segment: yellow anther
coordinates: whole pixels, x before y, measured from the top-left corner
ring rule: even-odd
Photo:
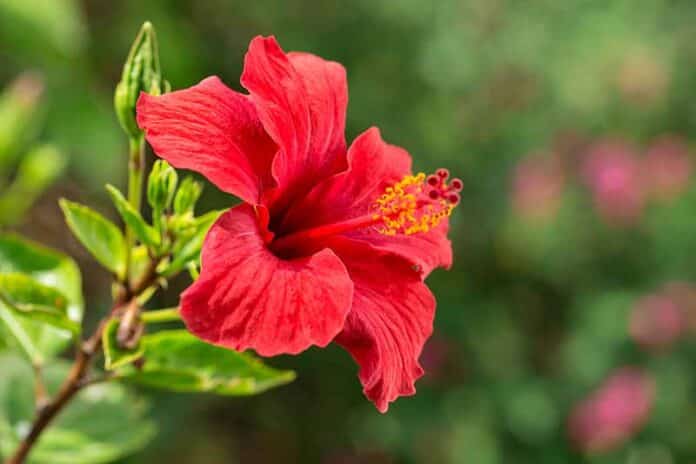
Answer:
[[[449,189],[445,179],[437,186],[427,185],[425,173],[417,173],[419,174],[406,176],[394,185],[385,188],[384,192],[373,204],[372,211],[374,220],[381,220],[376,229],[381,233],[390,236],[399,234],[408,235],[427,232],[438,225],[445,218],[450,216],[456,204],[451,201],[444,195]],[[430,196],[435,189],[437,194]]]

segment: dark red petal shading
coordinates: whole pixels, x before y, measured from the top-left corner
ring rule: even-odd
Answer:
[[[345,167],[345,152],[346,146],[344,133],[347,102],[347,86],[345,69],[338,63],[327,61],[313,55],[302,53],[285,54],[273,37],[255,37],[250,44],[241,80],[244,87],[248,90],[266,130],[282,150],[273,161],[273,173],[281,191],[289,189],[294,191],[314,184],[316,179],[328,176]]]
[[[423,370],[418,361],[426,340],[431,335],[435,308],[435,299],[418,274],[412,270],[408,262],[394,255],[383,254],[366,244],[348,239],[338,238],[332,246],[345,263],[355,286],[353,304],[343,330],[335,340],[348,351],[359,365],[359,378],[364,388],[364,393],[376,406],[380,412],[386,412],[390,403],[399,397],[413,395],[415,391],[414,382],[423,375]]]
[[[386,187],[395,183],[411,172],[411,157],[405,149],[383,142],[379,129],[372,127],[358,136],[348,150],[348,170],[335,175],[319,184],[307,195],[296,203],[289,212],[282,226],[284,230],[293,231],[339,221],[367,214],[372,204],[383,192]],[[452,261],[452,250],[450,241],[446,238],[448,226],[447,221],[443,221],[440,225],[429,232],[407,236],[384,236],[371,227],[350,233],[351,238],[363,241],[383,250],[399,255],[411,261],[425,276],[438,266],[449,267]]]
[[[326,346],[342,329],[352,301],[353,285],[341,260],[328,248],[311,256],[292,260],[282,260],[273,255],[264,245],[253,206],[241,205],[227,212],[214,224],[205,241],[202,253],[202,272],[200,278],[182,294],[181,303],[182,318],[191,332],[206,341],[239,351],[251,348],[266,357],[285,353],[296,354],[313,345]]]
[[[137,106],[137,120],[156,154],[178,168],[190,169],[199,172],[222,190],[235,195],[248,202],[257,203],[263,190],[273,184],[270,174],[271,162],[278,148],[265,132],[254,107],[247,96],[231,90],[216,77],[209,77],[193,87],[160,96],[141,94]]]
[[[337,174],[321,182],[305,197],[299,198],[287,215],[283,224],[283,229],[291,231],[313,227],[367,214],[370,206],[386,187],[396,182],[411,170],[411,157],[407,152],[399,147],[387,144],[381,138],[379,129],[372,127],[358,136],[348,151],[348,170]]]

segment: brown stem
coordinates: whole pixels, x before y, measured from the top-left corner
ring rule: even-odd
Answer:
[[[48,403],[49,399],[48,393],[46,387],[44,380],[43,373],[43,365],[35,363],[33,366],[34,370],[34,377],[35,406],[37,411],[40,411]]]
[[[137,301],[133,299],[122,314],[116,336],[117,343],[120,348],[132,350],[137,346],[144,330],[144,325],[140,319],[140,308]]]
[[[132,283],[128,292],[128,296],[132,298],[136,297],[146,290],[157,281],[157,268],[162,258],[155,258],[149,260],[146,268],[141,278],[137,281]]]
[[[92,357],[98,352],[102,333],[109,318],[105,318],[100,323],[97,329],[90,338],[85,341],[79,349],[74,363],[68,375],[54,398],[46,403],[38,410],[37,415],[28,434],[22,441],[14,454],[7,460],[5,464],[22,464],[43,431],[55,417],[66,405],[81,388],[81,383],[89,367]]]
[[[151,263],[143,278],[129,289],[125,291],[123,295],[117,299],[109,315],[101,320],[95,332],[86,340],[82,344],[77,352],[75,360],[68,375],[61,386],[57,394],[37,409],[37,413],[29,433],[23,439],[13,455],[6,460],[4,464],[23,464],[42,432],[79,391],[92,383],[88,379],[89,370],[94,356],[99,353],[102,348],[101,340],[103,332],[107,324],[113,317],[117,317],[123,307],[135,303],[135,299],[146,289],[152,285],[157,279],[156,269],[157,263]]]

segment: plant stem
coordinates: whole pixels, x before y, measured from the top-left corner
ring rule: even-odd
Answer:
[[[49,399],[46,394],[40,369],[37,369],[36,397],[37,401],[37,412],[29,433],[24,437],[13,455],[6,460],[4,464],[22,464],[44,430],[79,391],[95,382],[88,377],[94,357],[102,350],[102,335],[108,322],[120,315],[122,308],[137,303],[137,299],[144,291],[157,282],[156,266],[162,258],[151,260],[144,276],[137,282],[131,282],[130,275],[132,267],[132,253],[135,243],[135,236],[128,226],[126,226],[126,239],[128,254],[126,273],[122,282],[124,292],[117,298],[109,314],[101,320],[97,328],[91,336],[84,341],[78,349],[73,365],[55,396]],[[129,138],[128,186],[128,201],[136,211],[140,211],[143,186],[143,176],[145,160],[145,142],[142,136]],[[38,355],[28,346],[23,346],[38,366],[36,359]],[[0,317],[4,316],[0,310]]]
[[[141,318],[143,322],[148,323],[155,323],[168,322],[179,321],[181,318],[178,307],[173,307],[175,308],[171,308],[156,310],[146,311],[141,314]]]
[[[144,164],[145,158],[144,154],[145,144],[142,136],[138,138],[131,138],[129,141],[129,159],[128,170],[129,174],[128,183],[128,201],[136,211],[140,211],[142,191]]]
[[[47,390],[46,386],[44,382],[43,373],[43,366],[40,364],[33,364],[34,374],[35,384],[34,382],[35,390],[35,406],[37,411],[39,411],[48,403],[49,399]]]
[[[136,211],[140,211],[141,203],[145,157],[145,143],[143,137],[141,136],[137,138],[129,138],[129,145],[128,180],[128,201]],[[129,278],[130,272],[132,268],[132,252],[135,242],[135,238],[133,233],[126,224],[126,243],[128,252],[127,267],[125,276],[126,282]]]
[[[111,319],[119,316],[123,308],[135,302],[140,294],[157,280],[157,276],[155,263],[135,287],[128,288],[123,297],[117,298],[109,314],[101,320],[93,334],[81,344],[69,373],[54,397],[48,400],[37,410],[37,414],[28,433],[23,439],[14,454],[6,460],[4,464],[22,464],[44,430],[61,411],[81,389],[93,383],[87,380],[93,359],[102,349],[102,335],[106,326]]]
[[[68,403],[81,388],[81,383],[90,366],[90,361],[100,347],[101,335],[109,318],[105,318],[91,337],[84,342],[78,351],[75,361],[68,375],[54,398],[46,403],[38,412],[30,430],[13,455],[7,460],[5,464],[22,464],[43,431],[55,417]]]

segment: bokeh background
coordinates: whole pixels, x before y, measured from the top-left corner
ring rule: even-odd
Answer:
[[[64,226],[56,201],[63,195],[111,213],[103,183],[124,184],[127,146],[112,110],[112,93],[130,43],[144,19],[154,22],[159,37],[164,77],[176,88],[186,87],[213,73],[237,89],[246,44],[256,34],[275,34],[286,50],[306,50],[341,62],[347,66],[351,97],[348,112],[348,139],[376,124],[388,141],[408,148],[422,171],[445,166],[466,181],[461,203],[451,220],[456,263],[451,271],[436,271],[428,280],[439,301],[434,333],[421,358],[428,374],[418,384],[418,396],[399,400],[382,416],[363,398],[351,358],[338,347],[269,360],[272,365],[297,369],[298,379],[291,385],[251,399],[151,394],[152,412],[161,426],[158,438],[144,451],[124,463],[516,464],[595,463],[664,464],[696,462],[696,184],[694,180],[696,111],[696,2],[689,0],[435,0],[271,1],[201,0],[0,0],[0,86],[5,88],[0,109],[0,224],[78,257],[93,318],[109,303],[108,277],[92,263]],[[227,206],[234,200],[207,186],[200,209]],[[176,283],[159,303],[173,303],[186,280]]]

